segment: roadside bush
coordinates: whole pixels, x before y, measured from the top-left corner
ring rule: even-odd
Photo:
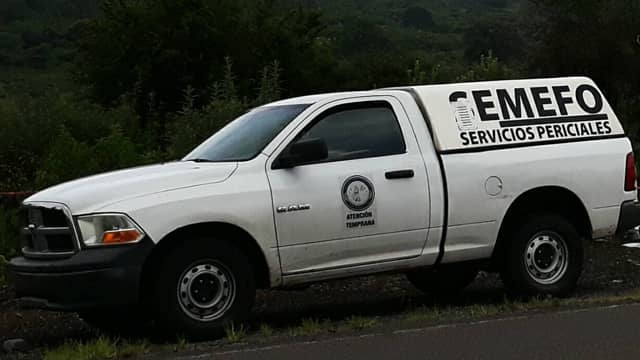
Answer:
[[[16,255],[19,249],[19,224],[17,215],[18,209],[4,205],[0,205],[0,255],[6,259],[8,259]],[[0,263],[0,279],[2,276],[2,269],[3,267]]]
[[[214,98],[209,105],[200,110],[190,108],[186,108],[181,112],[173,116],[172,121],[169,127],[168,136],[170,145],[168,151],[168,158],[173,159],[178,159],[184,156],[197,145],[209,137],[218,130],[246,110],[248,106],[244,103],[236,99],[227,100],[218,98]]]
[[[4,206],[0,206],[0,255],[4,255],[7,259],[17,254],[19,247],[19,230],[18,212],[17,208],[11,208]]]
[[[621,98],[618,102],[616,111],[625,129],[627,134],[630,138],[634,147],[636,154],[636,159],[639,159],[638,155],[640,155],[640,123],[636,120],[640,118],[640,95],[635,96],[628,96]]]
[[[16,97],[0,99],[0,128],[6,129],[0,132],[0,191],[27,191],[36,190],[63,181],[97,172],[131,166],[147,161],[145,153],[151,150],[147,146],[155,140],[145,138],[139,127],[139,118],[129,106],[122,105],[109,110],[83,100],[72,100],[66,95],[52,95],[38,98],[26,97]],[[137,138],[134,144],[133,137]]]
[[[58,131],[58,135],[49,148],[47,153],[36,172],[35,188],[39,189],[65,181],[106,171],[138,165],[144,162],[142,157],[136,146],[122,131],[118,125],[114,125],[106,136],[98,140],[93,144],[88,144],[72,136],[70,131],[63,127]]]
[[[187,88],[183,93],[183,107],[181,111],[172,115],[170,124],[168,128],[167,135],[170,145],[167,152],[166,159],[180,159],[202,142],[228,123],[249,109],[279,99],[281,93],[280,82],[280,69],[277,61],[263,68],[260,87],[254,100],[240,99],[237,94],[235,77],[231,67],[231,63],[228,58],[223,80],[214,84],[211,90],[213,95],[200,110],[194,106],[197,100],[192,88]]]
[[[485,55],[481,55],[479,62],[472,64],[468,71],[457,77],[456,81],[463,82],[481,81],[500,80],[504,80],[516,78],[518,77],[518,72],[501,61],[495,56],[491,50]]]
[[[212,97],[206,101],[197,100],[198,95],[189,87],[183,91],[183,109],[174,113],[163,113],[159,111],[148,115],[163,118],[167,127],[157,128],[151,125],[161,122],[159,120],[146,125],[124,97],[120,105],[108,109],[83,99],[74,99],[74,95],[53,95],[42,97],[11,97],[0,99],[0,128],[6,130],[0,131],[0,191],[36,191],[61,182],[101,172],[162,161],[179,159],[226,124],[253,106],[278,99],[280,95],[280,68],[278,62],[274,62],[263,68],[261,80],[254,99],[238,98],[236,80],[231,68],[231,61],[227,58],[227,66],[222,80],[211,86]]]
[[[7,272],[6,268],[7,262],[5,258],[1,255],[0,256],[0,287],[6,284],[7,280]]]

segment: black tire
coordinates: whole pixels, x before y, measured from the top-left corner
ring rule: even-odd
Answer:
[[[100,309],[86,310],[78,313],[80,318],[91,327],[111,335],[137,335],[148,332],[146,330],[150,328],[150,320],[147,313],[136,307],[129,307],[127,308],[105,309]]]
[[[418,289],[424,292],[437,297],[442,296],[446,296],[456,294],[460,292],[474,281],[478,273],[478,267],[464,264],[458,265],[446,265],[431,269],[423,269],[417,270],[407,273],[407,279]]]
[[[531,296],[546,295],[561,297],[570,295],[575,289],[582,271],[583,261],[583,243],[573,224],[563,217],[555,214],[534,214],[521,219],[520,226],[514,226],[512,230],[504,240],[508,241],[501,268],[501,276],[508,293],[513,296],[526,298]]]
[[[170,253],[162,264],[154,291],[155,314],[154,318],[163,330],[172,334],[184,335],[192,339],[216,338],[224,335],[224,328],[230,324],[240,324],[246,320],[250,312],[255,296],[255,281],[249,261],[243,252],[225,241],[209,238],[198,238]],[[203,296],[202,303],[198,302],[197,296]],[[217,305],[208,307],[202,304],[211,304],[215,302]],[[199,285],[203,291],[198,294]]]

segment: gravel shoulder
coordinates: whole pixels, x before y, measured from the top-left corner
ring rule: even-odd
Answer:
[[[340,322],[355,317],[371,317],[392,319],[386,323],[393,324],[393,318],[419,308],[447,308],[499,304],[504,302],[505,295],[498,275],[481,273],[474,283],[460,296],[445,302],[437,301],[413,288],[400,274],[359,278],[316,284],[304,290],[290,291],[269,291],[259,292],[250,325],[250,329],[258,329],[262,323],[276,330],[297,327],[303,319],[319,319]],[[21,309],[17,308],[10,291],[6,287],[0,290],[0,339],[23,338],[38,349],[54,347],[69,339],[84,340],[95,338],[99,334],[86,325],[74,314]],[[575,299],[630,293],[640,288],[640,249],[627,249],[614,240],[605,242],[590,242],[586,248],[585,268]]]

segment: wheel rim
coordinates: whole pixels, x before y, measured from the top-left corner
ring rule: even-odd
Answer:
[[[228,268],[217,261],[209,260],[191,266],[180,276],[177,291],[178,301],[184,313],[195,320],[204,322],[216,320],[223,316],[233,303],[235,298],[236,286],[236,282],[234,276]]]
[[[567,270],[569,262],[567,245],[563,237],[554,232],[546,231],[535,234],[528,242],[524,254],[525,267],[530,277],[539,284],[548,285],[556,282],[563,277]]]

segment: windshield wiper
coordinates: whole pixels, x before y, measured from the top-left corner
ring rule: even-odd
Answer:
[[[192,159],[188,159],[183,161],[190,161],[198,163],[210,162],[214,162],[214,161],[209,159],[203,158],[196,158]]]

